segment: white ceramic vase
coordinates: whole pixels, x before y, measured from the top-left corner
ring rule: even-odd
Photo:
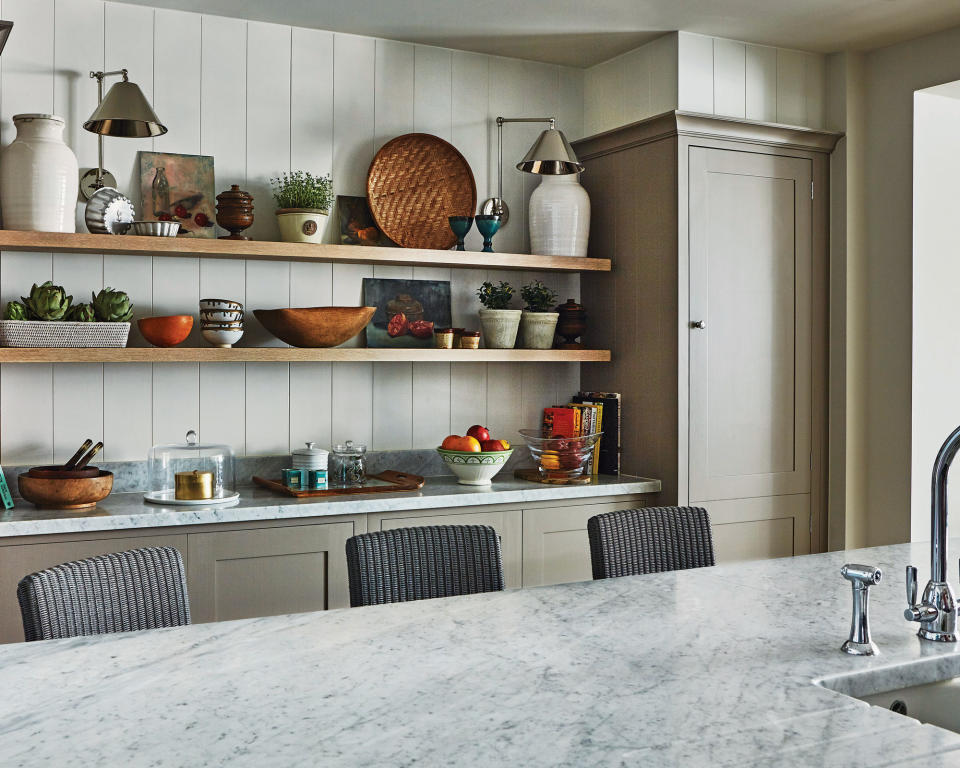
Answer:
[[[523,310],[520,325],[521,347],[527,349],[551,349],[553,346],[556,328],[560,314],[556,312],[535,312]]]
[[[542,175],[540,183],[531,195],[529,203],[529,221],[531,249],[533,254],[586,257],[590,222],[590,202],[588,194],[579,183],[579,174]]]
[[[278,209],[276,213],[281,240],[285,242],[295,242],[322,243],[323,236],[329,212],[313,209]]]
[[[4,229],[74,233],[79,176],[78,162],[73,152],[63,141],[64,120],[60,117],[46,114],[20,114],[13,117],[17,132],[16,138],[0,153],[0,201]]]
[[[479,315],[482,334],[486,348],[501,349],[512,349],[515,345],[521,317],[521,310],[507,309],[480,309]]]

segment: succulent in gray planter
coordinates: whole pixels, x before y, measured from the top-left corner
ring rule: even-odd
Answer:
[[[486,348],[503,349],[512,349],[515,344],[522,311],[508,308],[515,292],[510,284],[502,281],[497,286],[487,280],[477,290],[477,295],[484,308],[479,311],[480,324]]]
[[[523,348],[534,349],[552,349],[559,313],[551,311],[557,300],[557,294],[538,280],[526,285],[521,288],[521,297],[525,305],[522,314],[520,325],[521,344]]]

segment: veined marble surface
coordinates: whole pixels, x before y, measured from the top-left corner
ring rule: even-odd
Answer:
[[[69,765],[263,768],[267,766],[653,766],[660,768],[911,766],[960,766],[960,736],[860,702],[814,683],[823,677],[855,676],[892,687],[960,675],[958,647],[922,642],[902,616],[904,565],[928,563],[928,545],[898,546],[456,598],[0,647],[0,764],[7,768]],[[861,659],[838,652],[850,626],[851,588],[838,574],[843,562],[866,562],[884,568],[884,582],[871,590],[872,625],[881,656]]]
[[[428,509],[459,506],[530,502],[653,493],[660,491],[660,480],[641,478],[600,476],[595,484],[574,486],[545,485],[516,479],[509,476],[494,478],[493,485],[485,487],[458,485],[454,476],[428,477],[421,491],[296,499],[259,488],[241,488],[240,501],[232,506],[189,507],[156,505],[144,501],[141,493],[113,493],[93,510],[39,510],[27,502],[17,499],[15,509],[0,511],[0,538],[30,535],[83,532],[282,519]]]

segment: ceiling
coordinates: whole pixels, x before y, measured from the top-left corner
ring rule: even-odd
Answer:
[[[679,29],[746,41],[819,52],[875,48],[960,24],[960,1],[951,0],[269,0],[121,0],[128,3],[186,10],[344,32],[583,67],[607,60],[665,32]]]

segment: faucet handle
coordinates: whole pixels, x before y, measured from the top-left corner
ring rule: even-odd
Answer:
[[[918,591],[917,576],[917,568],[913,566],[906,566],[906,590],[908,606],[915,606],[916,604]]]

